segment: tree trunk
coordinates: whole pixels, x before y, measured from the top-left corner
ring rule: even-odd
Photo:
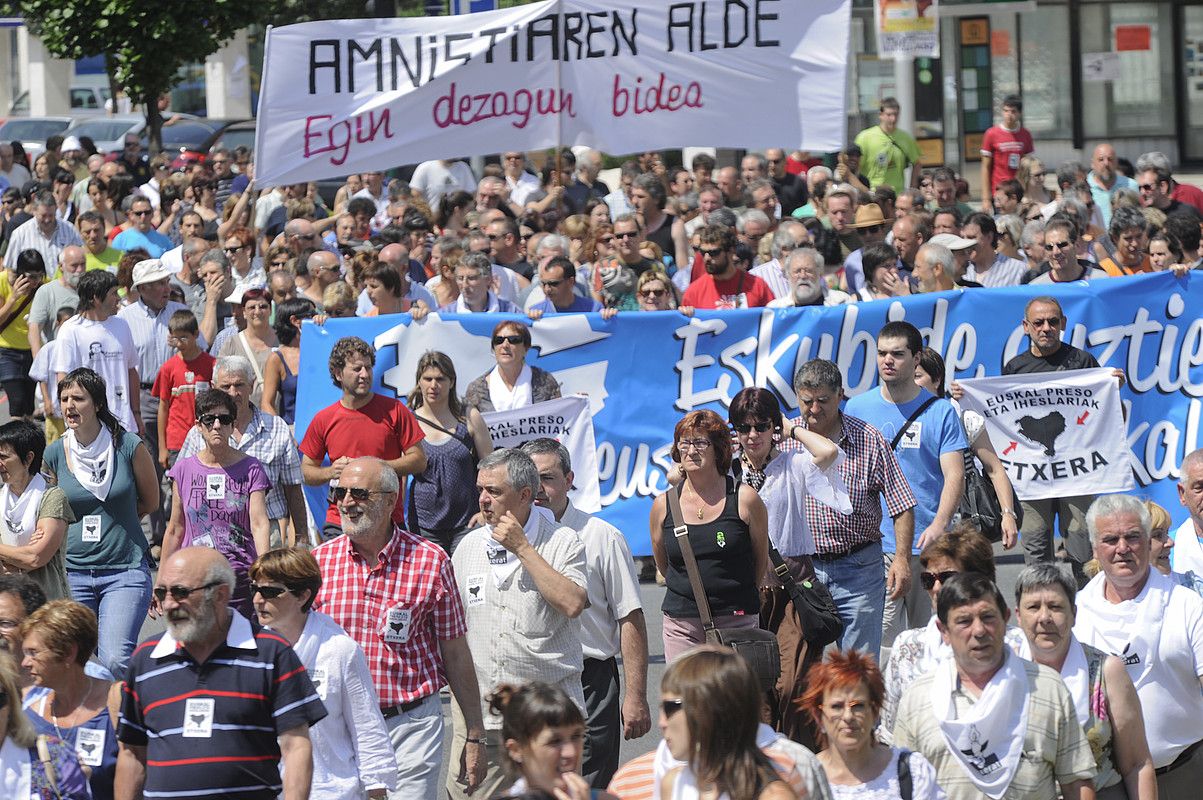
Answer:
[[[158,107],[158,96],[156,92],[152,97],[145,101],[148,139],[147,152],[151,158],[160,153],[162,149],[161,132],[163,119]]]

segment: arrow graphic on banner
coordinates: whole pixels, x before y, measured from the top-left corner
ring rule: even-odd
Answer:
[[[1082,415],[1077,418],[1077,425],[1084,425],[1085,421],[1090,414],[1089,410],[1082,413]]]
[[[1003,451],[1003,455],[1007,455],[1016,450],[1017,446],[1017,441],[1010,441],[1008,447]]]

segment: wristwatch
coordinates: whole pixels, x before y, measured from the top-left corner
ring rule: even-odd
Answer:
[[[1008,515],[1017,520],[1018,519],[1017,514],[1013,509],[1009,508],[1004,508],[1000,510],[1002,514]]]

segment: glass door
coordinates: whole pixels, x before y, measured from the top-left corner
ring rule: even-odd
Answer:
[[[1192,162],[1203,161],[1203,6],[1191,5],[1182,8],[1183,18],[1182,48],[1184,72],[1184,91],[1183,106],[1185,110],[1185,128],[1182,143],[1183,147],[1182,160]]]

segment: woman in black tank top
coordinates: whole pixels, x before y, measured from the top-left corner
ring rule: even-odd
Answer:
[[[768,574],[767,514],[763,503],[752,488],[736,484],[728,475],[732,456],[730,431],[721,417],[710,411],[694,411],[684,417],[676,426],[672,455],[679,464],[684,480],[670,490],[679,494],[688,534],[715,623],[720,628],[757,627],[760,604],[759,588]],[[673,531],[675,524],[664,496],[655,499],[650,520],[652,546],[657,565],[666,580],[666,593],[663,605],[665,656],[668,662],[690,647],[704,642],[699,613],[681,551]]]

